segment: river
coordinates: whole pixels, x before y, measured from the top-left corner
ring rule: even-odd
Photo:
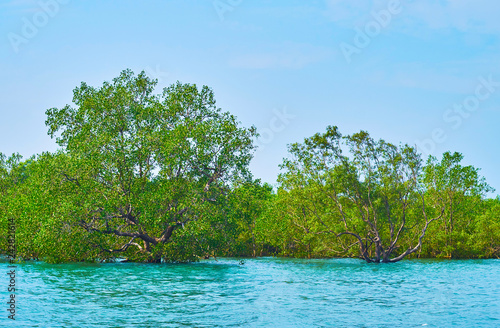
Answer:
[[[0,263],[0,295],[4,309],[0,318],[0,327],[260,327],[500,327],[500,260],[406,260],[392,264],[368,264],[356,259],[313,259],[260,258],[256,259],[229,259],[207,260],[190,264],[139,264],[129,263],[49,265],[41,262],[18,264],[15,269],[16,303],[15,321],[8,318],[7,305],[10,295],[7,289],[9,282],[7,263]]]

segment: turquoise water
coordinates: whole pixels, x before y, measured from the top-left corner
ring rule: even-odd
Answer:
[[[50,265],[42,263],[29,263],[18,265],[16,269],[18,290],[16,319],[15,324],[7,318],[6,303],[8,299],[7,263],[0,264],[1,301],[4,306],[0,320],[0,327],[243,327],[500,327],[500,260],[437,261],[425,260],[404,261],[393,264],[369,264],[353,259],[303,260],[290,259],[263,258],[246,260],[242,266],[237,259],[210,260],[192,264],[78,264]]]

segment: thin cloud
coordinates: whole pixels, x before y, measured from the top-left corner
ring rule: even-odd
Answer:
[[[493,0],[477,0],[473,1],[469,0],[450,0],[437,3],[428,1],[415,1],[407,4],[406,16],[411,17],[420,22],[430,29],[454,29],[463,32],[478,32],[487,33],[500,31],[500,20],[498,20],[498,13],[500,10],[500,2]]]
[[[419,34],[423,28],[431,31],[452,29],[462,32],[475,33],[496,33],[500,31],[500,21],[497,16],[500,11],[500,1],[496,0],[445,0],[441,1],[427,0],[399,0],[403,9],[397,26],[402,32]],[[327,17],[342,27],[351,27],[358,26],[371,17],[371,12],[380,10],[388,6],[389,1],[351,0],[325,0]]]
[[[40,6],[36,0],[9,0],[0,4],[0,8],[3,8],[12,12],[23,13],[32,13],[37,12],[41,10]]]
[[[313,45],[295,45],[285,45],[267,52],[258,52],[236,55],[229,60],[229,65],[232,67],[250,69],[300,69],[314,63],[316,63],[331,57],[334,53],[334,51],[326,48],[311,46]]]

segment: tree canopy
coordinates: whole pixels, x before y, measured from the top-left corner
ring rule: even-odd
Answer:
[[[486,195],[492,191],[476,167],[462,165],[463,154],[447,152],[441,158],[429,157],[426,162],[414,147],[374,139],[365,131],[343,136],[335,126],[289,146],[289,156],[283,160],[277,188],[254,178],[248,169],[255,148],[253,140],[258,136],[255,127],[242,127],[235,116],[217,107],[213,91],[209,87],[177,82],[155,94],[157,82],[142,72],[137,75],[126,69],[118,77],[97,87],[83,83],[73,91],[73,104],[46,110],[48,132],[61,148],[53,153],[45,152],[26,159],[17,154],[0,156],[0,252],[6,254],[8,247],[8,230],[15,221],[17,255],[23,259],[37,259],[52,262],[127,260],[144,262],[193,261],[203,257],[233,256],[358,257],[368,262],[396,262],[406,257],[475,258],[500,257],[500,198],[487,199]]]
[[[252,138],[257,134],[254,128],[241,128],[234,116],[217,108],[212,90],[205,86],[200,89],[195,85],[177,83],[163,90],[163,94],[153,94],[156,81],[148,78],[143,72],[136,76],[128,69],[111,82],[105,82],[100,88],[92,87],[84,83],[74,90],[74,107],[68,105],[60,109],[54,108],[47,110],[47,125],[51,136],[56,138],[62,150],[50,172],[57,179],[61,179],[54,196],[63,199],[64,215],[70,227],[81,227],[92,235],[102,235],[93,240],[94,246],[105,252],[112,253],[125,252],[129,255],[157,262],[169,254],[167,244],[175,244],[176,229],[185,229],[193,221],[208,220],[213,207],[227,191],[233,179],[247,178],[249,174],[247,167],[253,152]],[[185,248],[181,258],[192,258],[189,247]]]
[[[451,155],[446,153],[441,165],[434,165],[432,159],[424,169],[422,160],[415,148],[408,145],[397,146],[382,140],[376,141],[364,131],[343,137],[336,127],[330,126],[324,134],[318,133],[300,143],[290,144],[289,151],[292,157],[284,160],[282,167],[285,171],[279,178],[286,199],[285,210],[293,224],[303,229],[304,233],[311,235],[329,235],[337,239],[336,246],[338,252],[347,252],[354,246],[358,247],[360,256],[368,262],[396,262],[411,254],[420,250],[423,240],[430,225],[452,211],[452,204],[442,199],[450,189],[457,193],[483,196],[488,189],[487,185],[478,177],[477,170],[470,167],[464,168],[456,167],[451,171],[442,168],[452,159],[456,165],[461,159],[459,154]]]

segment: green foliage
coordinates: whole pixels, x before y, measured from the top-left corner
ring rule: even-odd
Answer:
[[[493,191],[479,174],[479,169],[469,166],[462,166],[463,154],[446,152],[440,162],[434,157],[429,157],[424,172],[423,181],[426,188],[426,199],[428,204],[445,209],[442,219],[429,231],[433,238],[421,251],[426,256],[448,258],[464,258],[476,256],[473,237],[476,233],[476,225],[474,221],[479,218],[484,211],[483,200],[486,193]]]
[[[204,257],[235,256],[354,257],[360,257],[369,262],[396,262],[408,256],[451,258],[488,258],[500,256],[500,199],[485,199],[486,194],[492,191],[475,167],[462,165],[463,156],[459,153],[444,153],[441,161],[431,156],[425,165],[414,147],[374,140],[364,131],[343,137],[335,126],[289,146],[290,157],[284,159],[277,192],[269,185],[253,178],[248,170],[254,147],[252,141],[257,134],[254,127],[242,128],[234,116],[217,108],[212,89],[178,82],[157,94],[153,93],[158,82],[126,69],[111,82],[96,88],[83,83],[74,90],[73,106],[48,109],[46,123],[50,134],[62,148],[56,153],[44,153],[25,160],[18,154],[8,157],[0,152],[0,253],[7,253],[9,220],[15,219],[17,254],[20,259],[38,259],[53,263],[83,261],[105,261],[117,258],[146,262],[190,262]]]
[[[300,228],[308,253],[314,252],[350,253],[353,246],[358,247],[360,256],[369,262],[385,262],[396,261],[416,251],[420,244],[420,238],[416,246],[410,243],[404,250],[398,249],[403,240],[431,222],[418,217],[412,209],[420,204],[418,177],[421,169],[421,161],[415,149],[406,145],[397,147],[382,140],[376,142],[364,131],[348,136],[342,136],[336,127],[328,127],[326,133],[318,134],[304,140],[303,144],[292,144],[289,149],[292,158],[284,160],[282,167],[285,171],[279,178],[286,199],[284,207],[286,214],[296,227]],[[408,221],[412,221],[413,229],[409,229]]]
[[[17,212],[35,233],[29,239],[28,228],[20,227],[19,238],[27,243],[26,248],[20,247],[20,251],[27,255],[31,248],[32,256],[57,262],[111,257],[121,253],[137,260],[157,262],[164,258],[168,260],[192,260],[198,254],[200,246],[192,243],[198,233],[190,226],[195,225],[210,227],[210,211],[228,191],[231,181],[247,178],[249,174],[247,167],[253,152],[252,138],[256,136],[255,128],[241,128],[234,116],[217,108],[212,90],[205,86],[199,90],[195,85],[177,83],[163,90],[162,94],[153,94],[157,82],[148,78],[143,72],[136,76],[128,69],[111,82],[105,82],[99,89],[83,83],[74,90],[74,107],[68,105],[60,109],[54,108],[47,110],[47,124],[50,134],[62,148],[62,152],[53,158],[48,154],[35,165],[35,173],[29,183],[20,188],[14,201],[18,203]],[[26,204],[30,219],[19,213]]]
[[[228,198],[228,222],[232,223],[233,239],[231,243],[232,254],[239,256],[251,256],[253,257],[264,254],[264,243],[259,237],[261,231],[266,228],[261,223],[266,221],[263,216],[273,196],[272,186],[265,183],[263,185],[259,179],[254,181],[248,181],[240,182],[234,186]]]
[[[342,136],[336,127],[328,127],[326,132],[306,139],[302,144],[296,143],[289,146],[290,157],[280,166],[284,170],[279,179],[281,185],[275,208],[277,220],[273,224],[281,233],[281,244],[274,240],[276,247],[291,250],[302,256],[326,256],[336,254],[347,256],[357,255],[369,262],[394,262],[421,250],[424,238],[429,239],[441,235],[434,230],[439,222],[453,226],[457,216],[474,216],[473,210],[481,203],[485,193],[490,190],[475,168],[459,166],[462,155],[445,153],[441,164],[431,158],[425,168],[416,149],[407,145],[396,146],[381,140],[375,141],[364,131],[348,136]],[[450,247],[457,253],[463,252],[462,248],[470,247],[466,240],[471,233],[465,225],[453,234],[449,233],[447,244],[443,245],[439,238],[433,240],[440,252],[447,252]],[[353,247],[359,249],[355,253]]]
[[[473,232],[470,236],[468,245],[476,257],[483,258],[500,258],[500,196],[495,199],[488,199],[483,205],[484,209],[481,214],[476,217],[473,221]],[[470,254],[466,254],[471,258]]]

